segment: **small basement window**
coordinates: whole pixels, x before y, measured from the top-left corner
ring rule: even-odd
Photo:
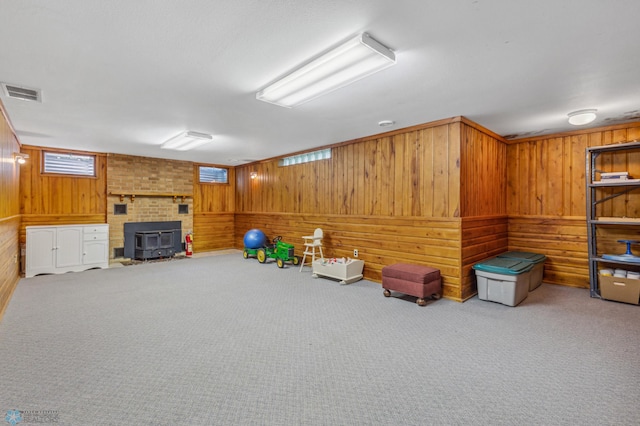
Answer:
[[[283,158],[279,160],[279,166],[287,166],[322,160],[331,158],[331,148],[320,150],[306,153]]]
[[[89,155],[83,155],[68,153],[43,152],[43,169],[44,173],[49,173],[71,175],[95,177],[95,156]]]
[[[199,166],[199,183],[228,183],[228,169],[224,168],[213,167],[207,166]]]

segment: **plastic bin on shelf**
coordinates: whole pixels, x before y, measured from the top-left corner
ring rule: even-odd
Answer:
[[[516,306],[520,303],[528,296],[530,277],[533,264],[523,260],[507,258],[500,258],[496,257],[478,263],[473,266],[477,279],[478,295],[479,299],[495,302],[510,306]]]
[[[546,260],[546,255],[529,252],[513,251],[507,252],[496,256],[499,258],[508,258],[517,259],[533,263],[533,267],[531,271],[529,283],[529,291],[535,290],[537,288],[542,284],[544,268],[544,264]]]

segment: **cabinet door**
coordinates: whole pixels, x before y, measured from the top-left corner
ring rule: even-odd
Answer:
[[[59,268],[67,268],[82,265],[83,232],[83,227],[60,227],[58,230],[56,246],[56,266]]]
[[[55,267],[56,228],[39,228],[37,229],[28,229],[26,236],[26,270],[25,276],[30,277],[42,273],[54,273]]]
[[[98,264],[103,264],[108,263],[109,258],[108,254],[108,240],[103,240],[99,241],[84,241],[84,252],[83,265]]]

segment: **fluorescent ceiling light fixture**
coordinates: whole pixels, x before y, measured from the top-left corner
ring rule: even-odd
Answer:
[[[372,38],[367,33],[363,33],[352,39],[305,64],[257,93],[256,99],[286,107],[296,106],[354,82],[396,64],[395,53]]]
[[[569,123],[576,126],[588,124],[592,122],[596,119],[596,115],[597,109],[585,109],[583,110],[575,111],[568,114],[569,119],[568,120]]]
[[[182,151],[189,150],[212,141],[213,137],[208,134],[190,131],[186,131],[168,140],[161,145],[161,149],[168,149]]]

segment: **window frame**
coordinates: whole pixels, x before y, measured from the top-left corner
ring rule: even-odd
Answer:
[[[43,149],[41,152],[41,174],[51,176],[58,176],[80,178],[97,178],[97,155],[89,153],[69,151],[60,151],[48,149]],[[55,171],[47,170],[47,157],[50,155],[55,156],[84,157],[92,159],[92,174],[80,173],[70,173],[62,171]]]
[[[199,164],[201,165],[197,165],[198,169],[198,183],[201,184],[225,185],[229,185],[229,178],[230,172],[229,174],[230,168],[228,167],[223,167],[211,165],[203,165]],[[212,180],[213,181],[202,181],[202,175],[201,168],[213,169],[224,170],[225,174],[226,181],[224,182]]]

